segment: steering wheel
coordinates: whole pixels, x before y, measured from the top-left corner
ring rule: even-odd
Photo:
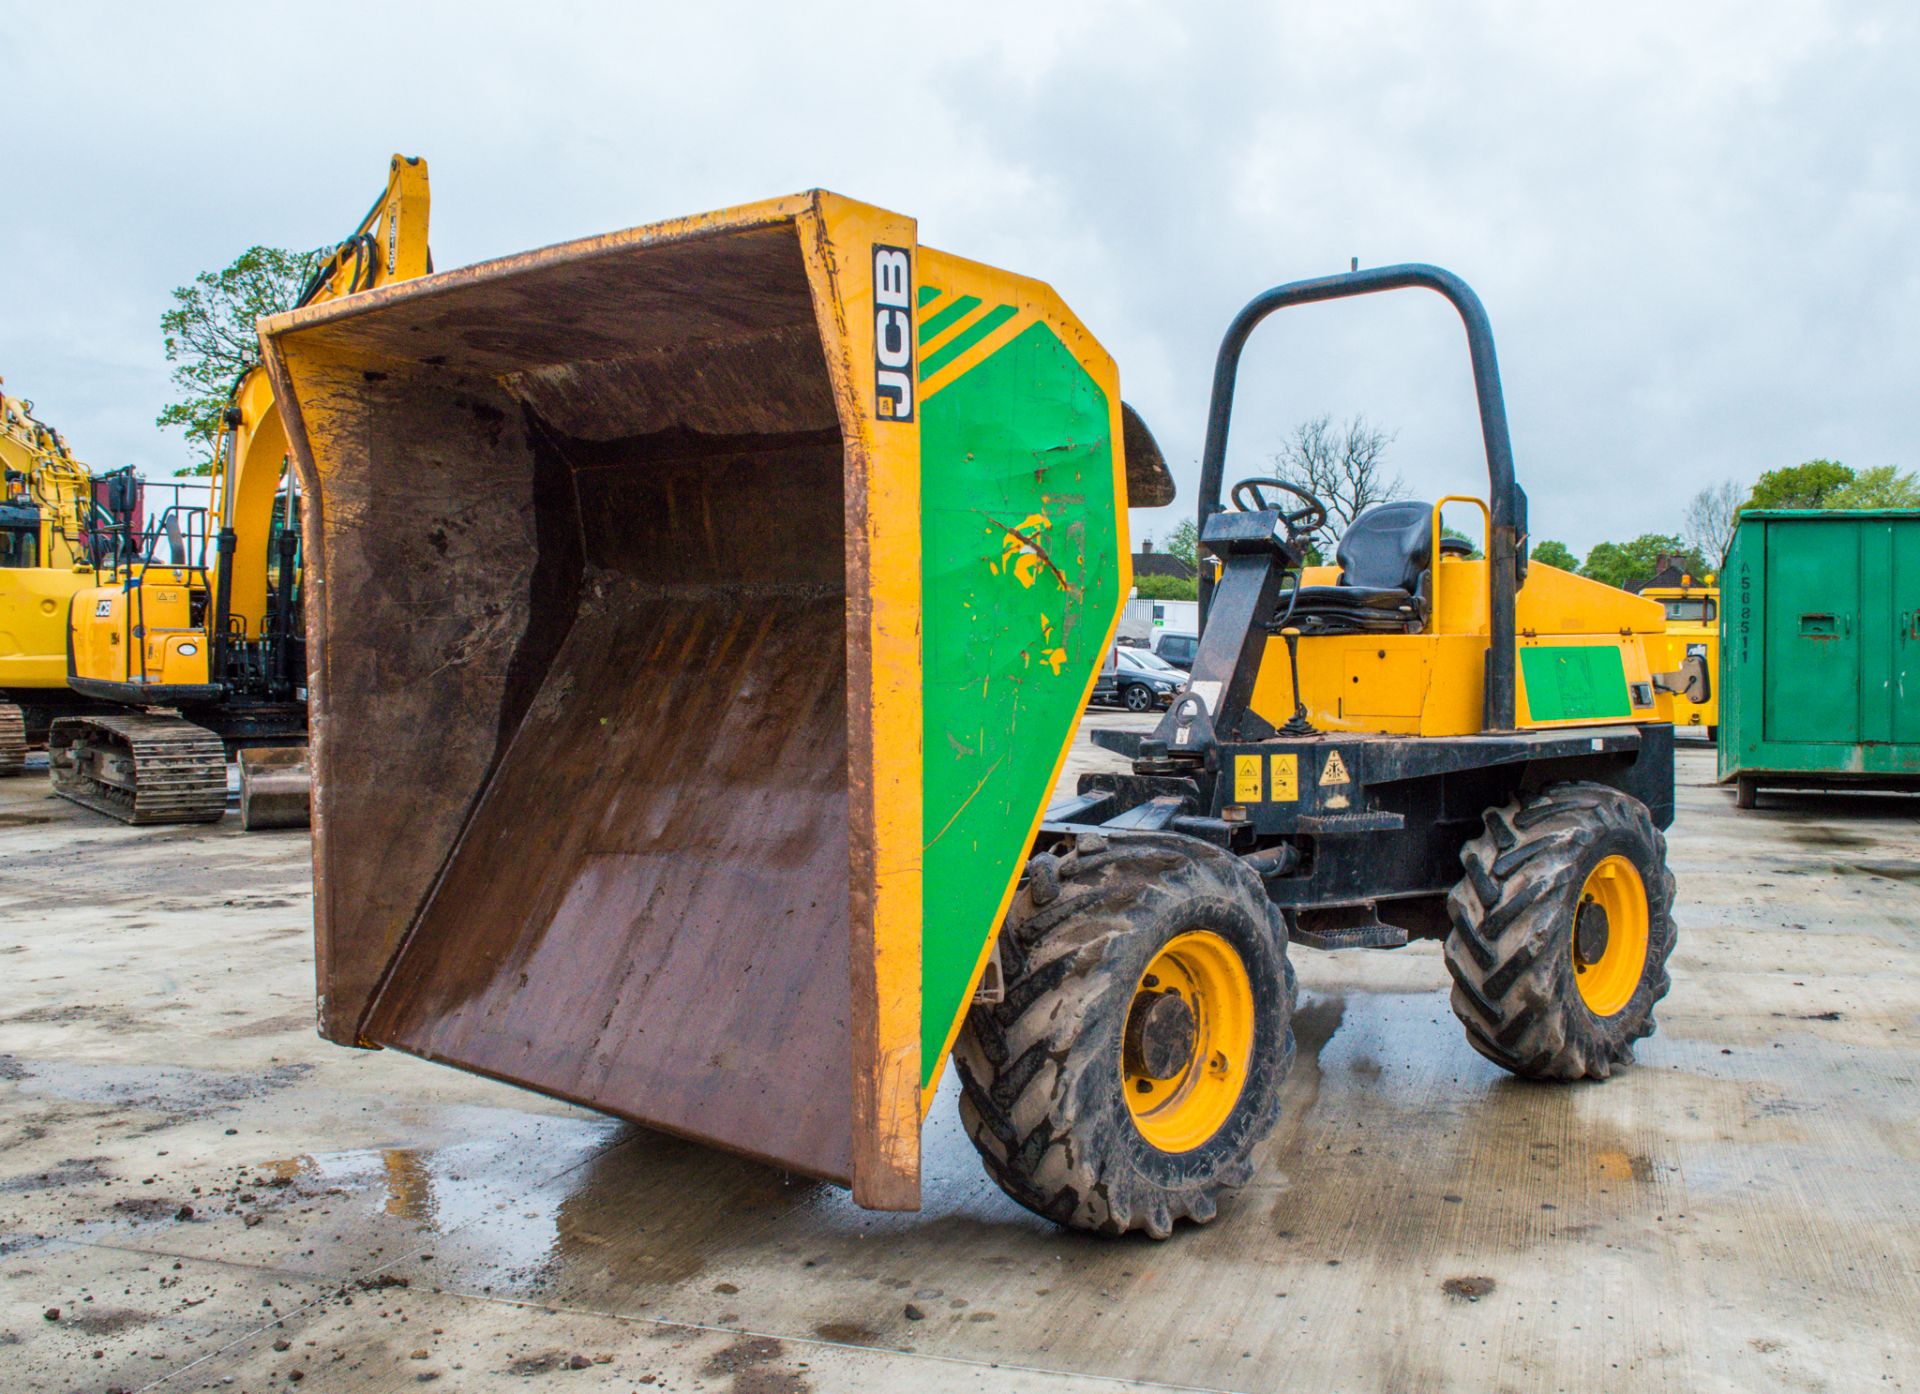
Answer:
[[[1236,508],[1242,512],[1263,511],[1276,506],[1268,500],[1265,490],[1272,489],[1291,494],[1306,506],[1292,511],[1282,511],[1280,520],[1287,528],[1290,535],[1297,536],[1316,531],[1327,523],[1328,509],[1319,499],[1307,491],[1287,481],[1271,477],[1250,477],[1239,480],[1232,486],[1230,497]]]

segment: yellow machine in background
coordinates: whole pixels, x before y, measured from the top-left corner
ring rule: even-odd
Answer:
[[[304,619],[300,593],[299,493],[288,471],[288,439],[267,374],[257,366],[237,381],[218,443],[213,491],[206,507],[173,506],[149,530],[139,553],[113,568],[107,582],[76,594],[70,609],[70,686],[82,695],[126,709],[121,714],[58,720],[49,735],[50,768],[56,792],[92,808],[135,823],[217,820],[226,808],[226,758],[231,750],[304,745],[307,724]],[[300,306],[326,301],[424,275],[428,270],[429,173],[423,159],[394,156],[384,192],[302,292]],[[281,757],[271,762],[278,796],[270,801],[248,798],[249,760],[242,759],[242,807],[248,826],[305,824],[305,775]]]
[[[1720,593],[1714,576],[1699,582],[1684,574],[1678,586],[1647,586],[1639,595],[1662,605],[1666,616],[1665,636],[1655,643],[1658,661],[1666,668],[1678,668],[1692,659],[1700,661],[1706,674],[1705,691],[1693,698],[1681,693],[1670,696],[1674,726],[1703,728],[1709,740],[1716,738],[1719,724],[1721,665],[1720,661],[1719,616]]]
[[[29,743],[43,739],[53,712],[63,706],[66,695],[65,627],[70,596],[94,580],[87,549],[95,519],[94,480],[57,431],[34,418],[31,403],[0,391],[0,465],[4,465],[4,489],[0,491],[0,775],[20,771]]]

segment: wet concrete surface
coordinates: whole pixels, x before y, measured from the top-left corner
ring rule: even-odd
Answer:
[[[0,1382],[7,1391],[506,1389],[800,1391],[1139,1388],[1378,1390],[1906,1389],[1920,1356],[1920,803],[1783,795],[1744,815],[1713,785],[1711,752],[1687,746],[1671,852],[1682,896],[1673,991],[1637,1065],[1602,1086],[1548,1087],[1513,1082],[1468,1049],[1448,1008],[1438,951],[1300,953],[1299,1060],[1254,1183],[1211,1225],[1164,1242],[1095,1240],[1038,1222],[987,1182],[945,1096],[927,1123],[927,1208],[917,1216],[867,1215],[834,1189],[396,1054],[344,1051],[314,1036],[305,834],[124,828],[49,798],[39,775],[0,783]],[[1068,773],[1108,760],[1082,739]]]

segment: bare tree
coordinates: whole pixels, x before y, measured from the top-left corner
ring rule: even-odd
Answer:
[[[1732,542],[1740,510],[1748,495],[1748,489],[1730,480],[1701,490],[1687,505],[1683,518],[1684,539],[1692,544],[1717,568],[1723,565]]]
[[[1322,555],[1331,557],[1336,543],[1356,515],[1373,505],[1406,497],[1404,480],[1386,470],[1383,456],[1398,433],[1381,427],[1359,414],[1340,424],[1324,413],[1294,425],[1271,460],[1276,476],[1315,495],[1328,507],[1328,523],[1316,533],[1315,544]]]

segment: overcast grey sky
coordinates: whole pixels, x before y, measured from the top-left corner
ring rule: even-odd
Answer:
[[[1920,6],[1817,3],[1096,5],[1069,3],[800,5],[394,5],[359,11],[298,5],[105,6],[0,0],[8,80],[0,110],[7,194],[0,226],[0,375],[99,468],[135,461],[158,475],[188,461],[185,444],[150,424],[170,394],[157,325],[171,289],[256,243],[305,247],[340,238],[379,190],[395,150],[429,159],[435,263],[443,269],[515,250],[817,185],[917,215],[923,242],[1051,281],[1120,362],[1124,390],[1158,432],[1183,486],[1180,506],[1146,520],[1159,531],[1190,508],[1212,357],[1225,322],[1259,288],[1360,263],[1434,260],[1471,280],[1492,313],[1534,534],[1575,545],[1675,527],[1698,486],[1825,454],[1861,466],[1920,460]],[[1406,292],[1369,303],[1312,308],[1272,322],[1246,359],[1231,468],[1255,474],[1288,424],[1318,411],[1363,412],[1399,430],[1390,460],[1417,494],[1484,490],[1463,340],[1438,298]]]

